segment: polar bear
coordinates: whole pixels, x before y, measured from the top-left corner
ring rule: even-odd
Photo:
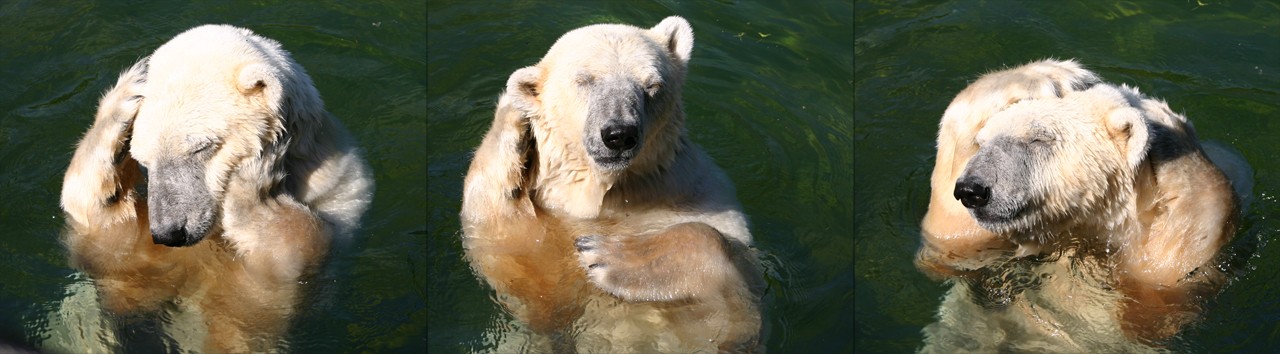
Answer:
[[[1248,195],[1252,183],[1248,165],[1228,148],[1200,144],[1190,122],[1159,100],[1145,96],[1132,86],[1107,84],[1074,61],[1045,60],[986,75],[961,92],[944,113],[940,126],[930,205],[922,223],[923,242],[915,260],[918,268],[937,279],[958,278],[966,284],[989,284],[1011,274],[999,267],[1034,260],[1102,275],[1095,281],[1079,281],[1097,288],[1119,290],[1114,298],[1099,300],[1113,304],[1111,317],[1127,337],[1148,344],[1169,338],[1197,316],[1201,299],[1214,293],[1225,280],[1215,263],[1223,246],[1233,237],[1240,200]],[[1044,285],[1036,296],[1055,297],[1050,289],[1060,289],[1054,304],[1069,312],[1073,307],[1070,296],[1072,286]],[[1062,329],[1063,321],[1051,326],[1046,335]]]
[[[465,250],[474,270],[497,291],[504,306],[558,352],[627,352],[760,351],[762,278],[747,223],[729,179],[687,135],[681,95],[693,44],[693,32],[687,21],[673,15],[650,29],[616,24],[591,25],[568,32],[556,42],[538,64],[514,71],[499,99],[493,124],[476,151],[465,182],[461,216]]]
[[[73,265],[93,277],[103,309],[121,315],[159,311],[174,302],[202,315],[208,331],[202,349],[211,352],[269,351],[285,330],[300,296],[299,282],[318,268],[333,241],[345,244],[372,198],[373,181],[354,143],[340,123],[328,114],[308,75],[277,42],[229,25],[205,25],[183,32],[121,74],[116,85],[103,96],[95,121],[79,144],[64,178],[61,201],[69,227],[63,238]],[[145,193],[138,189],[145,180]]]

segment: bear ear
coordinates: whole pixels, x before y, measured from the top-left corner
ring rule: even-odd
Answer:
[[[243,66],[237,75],[237,87],[243,95],[262,95],[269,108],[276,116],[270,123],[272,125],[273,139],[263,147],[261,156],[256,157],[257,170],[247,167],[241,168],[244,172],[260,173],[260,177],[270,176],[270,186],[274,186],[284,179],[288,165],[280,161],[285,155],[295,136],[300,137],[309,136],[301,129],[288,129],[299,123],[299,116],[310,116],[305,112],[299,111],[297,105],[286,101],[283,74],[279,69],[263,63],[254,63]],[[292,134],[284,133],[292,130]]]
[[[264,94],[268,101],[273,107],[278,109],[282,101],[282,97],[283,91],[279,73],[271,67],[267,65],[259,63],[253,63],[245,66],[241,68],[238,74],[237,81],[238,88],[242,93],[247,95],[260,91]]]
[[[671,55],[679,61],[681,65],[687,65],[691,55],[693,44],[693,32],[689,23],[681,17],[677,16],[671,16],[666,18],[658,24],[649,30],[654,37]]]
[[[540,85],[543,73],[541,68],[534,66],[530,66],[515,71],[509,78],[504,95],[510,97],[514,106],[529,115],[534,115],[540,108]]]
[[[1134,170],[1146,159],[1149,143],[1149,128],[1141,113],[1137,109],[1125,107],[1110,112],[1106,120],[1107,129],[1109,134],[1118,147],[1123,148],[1129,167]]]

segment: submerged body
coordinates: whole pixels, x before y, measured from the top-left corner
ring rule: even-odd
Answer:
[[[218,352],[271,351],[288,328],[288,323],[301,296],[299,282],[320,267],[332,243],[349,239],[372,196],[373,180],[344,128],[326,112],[308,76],[276,42],[227,25],[205,25],[182,33],[125,72],[101,100],[95,121],[77,148],[63,181],[62,202],[69,226],[64,238],[73,265],[91,276],[103,309],[117,315],[158,312],[176,302],[180,311],[202,315],[203,330],[181,330],[207,333],[204,342],[182,350]],[[138,189],[146,181],[145,193]]]
[[[680,96],[694,37],[686,20],[671,16],[649,30],[623,25],[594,25],[571,31],[556,42],[539,64],[513,72],[499,101],[492,127],[477,150],[465,181],[462,220],[465,248],[473,269],[497,291],[504,306],[541,339],[540,350],[563,352],[686,352],[699,350],[745,352],[762,350],[759,300],[761,280],[746,221],[727,176],[686,136]]]
[[[938,279],[957,278],[966,282],[989,283],[1003,265],[1024,259],[1067,258],[1052,264],[1081,264],[1100,273],[1099,280],[1074,284],[1090,284],[1116,292],[1107,307],[1088,306],[1084,308],[1108,308],[1107,316],[1126,337],[1143,343],[1157,343],[1172,336],[1198,316],[1201,301],[1221,287],[1224,277],[1214,264],[1222,248],[1234,235],[1239,201],[1247,195],[1252,183],[1243,159],[1216,146],[1200,144],[1187,118],[1172,112],[1164,102],[1145,96],[1132,87],[1110,85],[1072,61],[1046,60],[986,75],[958,94],[941,120],[929,209],[922,223],[923,242],[915,262],[922,271]],[[1065,287],[1046,287],[1033,293],[1058,302],[1058,308],[1070,309],[1070,292],[1052,293]],[[1052,327],[1071,333],[1071,329],[1060,324]]]

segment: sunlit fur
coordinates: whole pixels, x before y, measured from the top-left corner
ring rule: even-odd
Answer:
[[[318,269],[332,243],[346,243],[371,199],[373,184],[369,172],[345,129],[327,113],[307,74],[276,42],[240,28],[208,24],[180,34],[120,75],[118,83],[103,96],[95,122],[78,145],[63,182],[62,203],[69,227],[64,239],[73,264],[93,277],[104,309],[116,315],[155,311],[172,300],[203,315],[208,334],[203,349],[209,352],[263,351],[272,348],[285,330],[299,298],[299,280]],[[206,193],[214,198],[208,209],[182,215],[211,215],[212,226],[189,247],[170,247],[153,244],[147,199],[170,193]],[[138,193],[139,183],[188,172],[160,169],[161,162],[200,166],[203,175],[185,176],[197,183]],[[202,204],[181,204],[173,208],[200,208]],[[161,209],[156,213],[180,213],[184,210]],[[150,176],[144,176],[138,165],[145,167]]]
[[[758,265],[750,247],[751,236],[730,180],[686,135],[680,97],[694,36],[686,20],[671,16],[649,30],[623,25],[594,25],[571,31],[560,38],[537,65],[514,71],[498,103],[492,126],[477,150],[465,181],[462,217],[465,249],[475,271],[496,290],[507,309],[543,339],[541,350],[592,352],[749,352],[762,350],[759,298],[762,285]],[[593,157],[606,153],[595,135],[607,121],[635,119],[640,125],[640,140],[634,157],[601,165]]]
[[[959,94],[941,119],[929,209],[922,223],[923,242],[916,260],[918,268],[936,278],[982,279],[980,269],[1023,256],[1066,254],[1098,261],[1109,274],[1102,284],[1119,290],[1125,297],[1116,300],[1115,315],[1126,335],[1144,342],[1159,341],[1175,334],[1198,314],[1198,299],[1213,293],[1222,282],[1222,274],[1212,265],[1222,247],[1234,234],[1238,200],[1252,183],[1245,161],[1229,154],[1205,154],[1187,118],[1172,112],[1163,101],[1147,97],[1132,87],[1108,85],[1073,61],[1045,60],[983,76]],[[967,209],[952,194],[958,179],[1023,163],[1030,171],[1025,180],[1001,181],[993,187],[988,210]],[[978,220],[979,210],[1005,216]]]

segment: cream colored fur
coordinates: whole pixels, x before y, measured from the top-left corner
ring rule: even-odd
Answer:
[[[308,76],[278,43],[244,29],[223,25],[206,25],[182,33],[121,74],[118,83],[103,96],[96,119],[77,148],[63,181],[62,204],[69,225],[64,239],[73,265],[92,276],[104,310],[117,315],[158,311],[165,303],[176,301],[202,315],[207,332],[205,344],[188,350],[223,353],[273,350],[284,332],[301,296],[299,282],[322,263],[331,244],[349,240],[372,196],[373,182],[368,170],[344,128],[328,115]],[[137,186],[145,181],[153,186],[161,178],[185,178],[196,182],[178,185],[177,192],[211,196],[207,208],[180,203],[175,205],[211,218],[207,235],[193,235],[189,247],[171,247],[153,243],[148,198],[172,197],[153,187],[146,196],[139,193]],[[187,166],[182,169],[165,169],[170,165]],[[148,167],[149,177],[138,166]]]
[[[923,241],[915,262],[921,270],[937,279],[957,278],[977,282],[990,281],[990,270],[1013,258],[1043,255],[1059,255],[1100,268],[1103,276],[1099,286],[1115,288],[1123,295],[1110,300],[1111,318],[1129,338],[1151,343],[1171,337],[1197,316],[1200,302],[1222,285],[1222,275],[1213,264],[1222,246],[1234,236],[1238,204],[1252,184],[1245,162],[1212,147],[1214,159],[1207,157],[1186,117],[1172,112],[1164,102],[1145,96],[1132,87],[1108,85],[1073,61],[1045,60],[985,75],[956,96],[941,120],[938,139],[938,154],[932,178],[932,198],[922,224]],[[1030,213],[1010,223],[994,223],[985,228],[955,196],[956,184],[981,147],[1001,139],[1037,145],[1043,139],[1073,142],[1068,145],[1052,145],[1050,157],[1028,163],[1051,167],[1033,169],[1028,189],[1034,196]],[[1055,299],[1057,307],[1070,308],[1069,300]],[[1071,295],[1046,293],[1048,297]],[[1070,332],[1070,327],[1051,327]]]
[[[623,25],[595,25],[574,30],[561,37],[537,65],[515,71],[497,105],[493,125],[476,151],[465,182],[462,214],[464,245],[473,267],[497,292],[505,307],[540,337],[541,349],[562,352],[671,352],[712,351],[745,352],[762,350],[760,306],[761,274],[751,248],[751,236],[730,180],[686,135],[680,96],[694,37],[687,21],[671,16],[649,30]],[[621,169],[598,164],[591,153],[599,122],[633,114],[640,118],[639,152]]]

